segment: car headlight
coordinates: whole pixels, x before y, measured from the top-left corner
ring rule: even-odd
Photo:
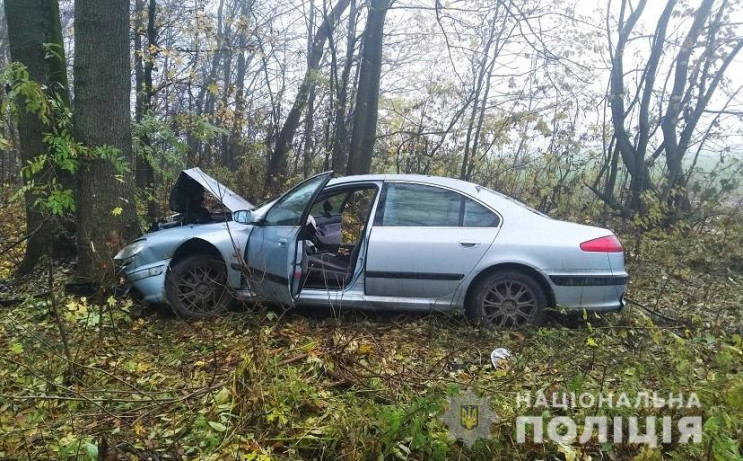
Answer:
[[[129,263],[133,257],[142,251],[146,244],[146,240],[143,239],[135,241],[128,245],[119,252],[113,259],[118,262],[125,265]]]

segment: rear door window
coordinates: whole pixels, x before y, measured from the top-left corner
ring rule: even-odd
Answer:
[[[382,222],[383,226],[406,226],[457,227],[459,223],[459,219],[461,203],[461,196],[454,192],[439,188],[421,185],[403,184],[390,184],[388,188]]]
[[[380,219],[375,220],[378,225],[389,226],[440,227],[497,227],[500,222],[498,215],[483,205],[457,192],[442,188],[427,185],[391,183],[387,185],[386,198],[381,211]]]

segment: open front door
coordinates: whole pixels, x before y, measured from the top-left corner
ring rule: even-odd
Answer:
[[[307,266],[305,246],[302,234],[310,209],[317,196],[333,175],[331,171],[316,175],[301,183],[277,200],[251,233],[246,250],[246,260],[250,287],[260,300],[292,305],[299,293],[300,283],[304,270]]]

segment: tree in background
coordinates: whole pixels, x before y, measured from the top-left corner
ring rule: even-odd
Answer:
[[[79,200],[77,217],[78,273],[82,278],[94,280],[113,276],[113,255],[138,233],[134,196],[129,182],[107,158],[117,154],[130,163],[132,149],[130,108],[131,74],[129,36],[129,2],[125,0],[75,0],[75,48],[74,71],[75,105],[73,122],[77,139],[97,154],[81,163],[77,179]]]
[[[12,60],[22,63],[28,71],[30,79],[46,87],[49,97],[57,103],[58,110],[66,110],[69,106],[69,94],[58,2],[54,0],[6,0],[4,4],[8,26],[8,36]],[[36,182],[46,182],[57,181],[60,187],[72,188],[72,178],[70,174],[48,163],[41,171],[34,175],[24,174],[25,192],[26,225],[29,236],[23,261],[17,271],[22,275],[29,273],[42,255],[50,251],[57,256],[74,256],[72,231],[74,227],[70,222],[46,216],[36,204],[38,197],[32,185]],[[43,138],[46,129],[42,120],[38,115],[27,109],[21,109],[18,124],[18,132],[20,140],[21,164],[26,165],[50,150]],[[19,106],[23,107],[26,101],[19,101]]]
[[[334,131],[332,137],[331,145],[329,149],[332,153],[332,169],[339,172],[346,170],[350,147],[350,143],[346,119],[349,103],[350,80],[351,72],[354,66],[354,56],[356,41],[356,29],[358,18],[358,11],[356,0],[351,0],[350,9],[347,26],[345,57],[340,75],[338,75],[338,66],[337,48],[332,37],[330,41],[331,49],[331,84],[334,83],[335,91],[334,98],[335,104],[332,108],[333,126]]]
[[[730,5],[727,0],[718,3],[715,9],[715,0],[703,0],[697,9],[686,9],[675,0],[668,0],[656,24],[647,60],[634,73],[625,68],[626,48],[635,37],[633,33],[646,8],[647,0],[641,0],[634,7],[628,0],[622,0],[616,23],[616,40],[609,29],[611,64],[609,98],[613,136],[610,145],[614,166],[620,157],[630,177],[629,193],[624,203],[614,197],[616,167],[602,169],[602,175],[608,171],[604,192],[592,188],[607,204],[625,216],[647,212],[643,196],[648,191],[652,191],[673,210],[687,213],[691,207],[686,186],[688,173],[682,163],[693,144],[699,145],[697,156],[709,133],[709,129],[699,130],[699,124],[728,67],[743,46],[743,39],[736,38],[728,18]],[[672,19],[679,16],[689,18],[689,23],[678,37],[669,37],[669,25]],[[666,165],[661,182],[652,180],[650,168],[663,153]],[[640,76],[628,86],[626,80],[633,75]],[[659,131],[658,142],[653,145],[653,139]],[[662,67],[664,58],[672,62]]]
[[[136,0],[135,7],[134,37],[135,69],[135,122],[141,123],[145,116],[151,115],[154,92],[153,77],[153,71],[158,50],[158,32],[156,26],[157,5],[155,0]],[[141,139],[143,147],[134,160],[136,185],[145,192],[148,218],[151,221],[156,221],[159,215],[159,209],[157,201],[153,196],[154,180],[154,170],[151,164],[154,160],[145,155],[151,145],[149,137],[146,132]],[[146,36],[146,41],[142,39]]]
[[[350,153],[347,170],[348,174],[364,174],[370,172],[376,137],[381,72],[383,52],[385,18],[392,0],[371,0],[365,29],[362,44],[360,71],[353,122]]]
[[[314,89],[318,75],[319,65],[324,53],[325,44],[328,38],[333,32],[334,26],[350,3],[350,0],[340,0],[319,25],[314,38],[308,46],[307,67],[296,97],[283,125],[278,134],[270,160],[266,178],[266,188],[273,193],[282,185],[281,179],[286,177],[286,161],[287,153],[291,146],[303,112],[311,96],[314,101]]]
[[[655,10],[647,0],[602,2],[597,10],[555,0],[471,0],[425,4],[409,0],[343,0],[138,0],[130,2],[133,15],[129,37],[134,53],[134,147],[132,155],[140,207],[150,220],[161,216],[176,175],[183,168],[198,165],[254,202],[283,190],[286,183],[331,168],[340,173],[384,172],[437,174],[464,178],[515,195],[544,210],[565,209],[580,203],[603,208],[603,200],[622,215],[630,217],[642,197],[658,196],[665,209],[695,202],[699,151],[736,152],[735,122],[738,89],[729,76],[740,42],[740,25],[731,18],[742,6],[729,0],[699,0],[692,5],[676,0],[664,0]],[[59,2],[68,48],[81,28],[71,26],[72,1]],[[76,11],[80,19],[97,17],[85,2]],[[75,118],[105,118],[82,112],[84,104],[75,106]],[[128,212],[123,203],[102,205],[102,210]],[[93,86],[107,76],[75,76]],[[16,27],[34,15],[26,14],[9,25]],[[5,137],[13,139],[14,126],[7,127]],[[107,105],[113,88],[106,82]],[[88,194],[81,201],[99,200]]]

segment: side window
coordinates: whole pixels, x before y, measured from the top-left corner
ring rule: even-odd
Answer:
[[[398,184],[392,183],[388,185],[386,198],[383,208],[381,218],[377,223],[384,226],[446,227],[496,227],[501,223],[498,215],[479,203],[456,192],[432,186],[408,184]]]
[[[321,185],[326,180],[326,176],[321,175],[317,177],[309,179],[284,195],[268,212],[264,220],[264,225],[298,226],[305,208],[315,192]]]
[[[471,199],[465,198],[464,200],[463,227],[497,227],[500,221],[499,217],[489,209]]]
[[[388,186],[382,221],[382,226],[418,226],[441,227],[459,227],[459,221],[462,196],[454,192],[431,186],[392,183]]]

